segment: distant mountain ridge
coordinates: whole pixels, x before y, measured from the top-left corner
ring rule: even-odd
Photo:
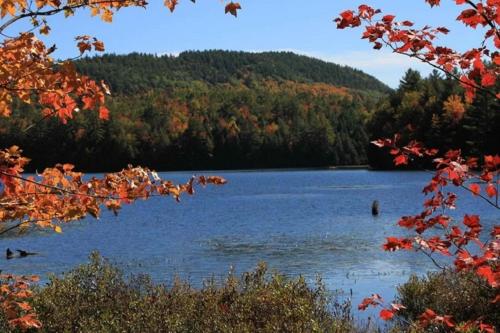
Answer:
[[[47,119],[40,123],[40,106],[24,104],[19,106],[10,118],[0,119],[0,126],[3,130],[0,140],[2,146],[20,145],[31,159],[30,169],[42,169],[63,160],[85,170],[100,171],[118,170],[130,164],[145,165],[160,170],[270,168],[275,167],[315,167],[331,165],[353,165],[366,164],[369,140],[366,123],[375,107],[391,90],[378,80],[358,70],[287,52],[272,52],[256,53],[225,51],[189,51],[176,56],[159,56],[135,53],[127,55],[108,55],[82,59],[76,62],[79,71],[110,86],[112,94],[106,101],[111,114],[109,121],[99,121],[95,112],[78,112],[66,126],[61,126],[57,119]],[[26,135],[19,131],[19,124],[37,123],[36,135]]]
[[[17,102],[11,117],[0,117],[0,147],[19,145],[31,159],[29,167],[32,172],[62,161],[74,164],[86,171],[105,171],[118,170],[130,164],[148,166],[158,170],[189,170],[300,167],[318,167],[336,165],[360,165],[368,163],[379,168],[393,167],[392,156],[368,143],[372,140],[390,136],[407,128],[408,133],[402,133],[402,141],[417,140],[442,151],[463,147],[465,152],[474,156],[498,154],[498,103],[484,95],[469,105],[463,104],[460,97],[463,92],[459,84],[435,72],[425,79],[417,72],[410,70],[405,74],[398,89],[392,90],[376,79],[358,70],[287,52],[254,53],[227,51],[191,51],[175,56],[159,56],[143,54],[113,55],[80,59],[76,64],[80,71],[111,86],[112,95],[107,98],[106,104],[110,111],[110,120],[100,121],[96,112],[74,112],[74,118],[63,127],[56,118],[41,119],[39,105]],[[20,130],[28,124],[37,124],[36,130],[27,134]]]
[[[246,81],[267,79],[279,81],[293,81],[303,83],[324,83],[359,90],[387,93],[391,90],[388,86],[375,78],[359,70],[347,66],[343,66],[291,52],[268,52],[256,53],[237,51],[209,50],[211,51],[185,51],[176,56],[168,55],[158,56],[149,54],[133,53],[126,55],[107,54],[102,56],[82,59],[77,62],[78,69],[83,73],[97,79],[103,79],[110,84],[114,93],[123,94],[130,94],[148,90],[165,88],[177,82],[201,80],[210,84],[229,83],[236,80]]]

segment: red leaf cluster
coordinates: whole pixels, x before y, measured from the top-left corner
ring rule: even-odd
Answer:
[[[441,325],[445,325],[447,327],[451,328],[455,327],[455,324],[451,316],[441,316],[437,315],[434,311],[430,309],[426,309],[424,313],[420,315],[419,319],[420,323],[423,327],[427,327],[428,326],[432,323]]]
[[[170,181],[160,179],[157,173],[146,168],[130,166],[119,172],[107,174],[101,178],[93,177],[86,182],[82,173],[74,171],[74,167],[69,164],[57,165],[53,168],[49,168],[36,176],[27,177],[22,174],[24,166],[28,163],[28,159],[22,157],[21,152],[16,146],[0,152],[0,182],[4,186],[0,194],[0,222],[21,221],[24,227],[35,225],[41,227],[56,227],[55,221],[66,222],[83,218],[88,215],[99,217],[102,205],[116,213],[123,203],[129,204],[139,199],[144,199],[154,196],[172,196],[176,201],[180,201],[181,193],[194,194],[194,185],[199,184],[204,186],[208,184],[221,185],[227,183],[224,179],[216,176],[204,177],[193,177],[185,184],[177,185]]]
[[[41,324],[36,314],[31,306],[27,301],[31,298],[32,294],[30,287],[30,283],[39,281],[37,276],[19,276],[3,274],[4,275],[0,275],[0,304],[7,320],[12,328],[18,328],[23,331],[31,329],[37,329],[41,328]]]
[[[463,158],[460,150],[451,150],[435,159],[436,170],[432,180],[422,189],[426,197],[422,213],[412,216],[404,216],[398,221],[398,225],[415,233],[414,237],[388,237],[383,247],[387,251],[415,249],[424,253],[439,265],[435,258],[436,254],[454,257],[454,268],[458,271],[466,270],[474,272],[488,283],[490,287],[498,290],[500,283],[500,226],[494,225],[489,235],[485,235],[479,216],[466,214],[461,221],[456,221],[443,212],[447,209],[455,209],[458,194],[444,190],[449,186],[456,186],[468,192],[499,210],[500,157],[488,155],[481,158]],[[481,0],[477,1],[455,0],[456,5],[466,5],[456,20],[473,29],[480,27],[485,28],[484,39],[480,46],[463,52],[458,52],[448,47],[436,44],[437,36],[451,32],[445,27],[433,27],[414,28],[414,23],[408,20],[398,21],[394,15],[380,15],[381,11],[366,5],[359,6],[357,10],[348,10],[341,13],[335,21],[339,29],[364,26],[363,39],[367,39],[376,50],[386,46],[396,53],[418,59],[444,72],[450,77],[459,81],[464,90],[466,102],[471,103],[478,92],[499,99],[497,79],[500,72],[500,30],[500,0]],[[376,146],[387,148],[394,159],[395,166],[405,165],[414,159],[437,155],[438,150],[425,148],[422,144],[413,141],[401,146],[400,135],[396,134],[393,138],[373,141]],[[451,317],[438,315],[428,308],[420,317],[421,326],[436,325],[446,327],[451,330],[457,329]],[[461,96],[456,95],[446,103],[445,109],[457,118],[462,116],[465,110]],[[462,331],[478,330],[482,332],[494,332],[494,327],[477,320],[459,326]],[[383,320],[391,319],[394,315],[391,309],[383,309],[379,314]],[[368,298],[361,304],[381,306],[381,302]],[[440,6],[440,0],[424,0],[432,7]],[[500,301],[499,293],[492,302]]]
[[[384,45],[394,52],[416,58],[441,70],[460,81],[465,90],[466,98],[470,103],[478,90],[487,91],[492,95],[499,98],[498,92],[493,90],[500,71],[498,67],[500,60],[500,55],[498,51],[491,52],[486,46],[474,48],[464,52],[455,51],[450,48],[436,44],[437,37],[441,34],[448,34],[449,30],[445,27],[438,27],[434,28],[426,26],[420,29],[413,28],[414,23],[410,21],[397,21],[395,15],[379,15],[381,11],[366,5],[360,5],[357,11],[347,10],[341,13],[335,20],[338,29],[352,28],[364,25],[365,30],[362,35],[362,39],[367,39],[375,49],[381,49]],[[487,45],[487,41],[492,39],[496,48],[500,48],[500,32],[498,28],[500,21],[500,4],[495,0],[473,2],[456,0],[459,5],[466,3],[473,6],[462,11],[457,20],[470,27],[475,28],[479,26],[487,28],[482,45]],[[440,1],[435,0],[425,0],[432,6],[440,5]],[[402,165],[406,162],[404,157],[398,157],[397,163]],[[492,66],[486,66],[487,59],[491,62]]]

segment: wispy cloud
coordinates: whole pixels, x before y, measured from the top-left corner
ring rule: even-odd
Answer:
[[[325,58],[330,61],[340,64],[348,65],[354,67],[370,69],[380,69],[381,65],[387,68],[395,68],[418,67],[423,65],[417,60],[393,53],[381,51],[371,53],[354,51],[349,53],[336,55],[326,56]]]

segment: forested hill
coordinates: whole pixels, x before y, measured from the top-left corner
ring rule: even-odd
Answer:
[[[110,85],[115,94],[130,94],[148,90],[168,87],[175,82],[186,82],[198,80],[211,84],[226,83],[236,80],[242,80],[247,83],[262,80],[291,81],[303,83],[323,83],[360,90],[368,90],[386,93],[390,91],[387,86],[375,78],[359,70],[288,52],[270,52],[256,53],[229,51],[190,51],[181,53],[177,56],[159,56],[135,53],[127,55],[105,55],[101,57],[86,58],[77,62],[78,69],[82,72],[98,79],[105,79]]]
[[[17,103],[11,118],[0,118],[0,148],[18,144],[31,159],[30,170],[39,169],[60,162],[72,163],[87,171],[108,171],[123,168],[129,163],[148,166],[159,170],[300,167],[315,167],[335,165],[369,164],[379,167],[392,167],[392,156],[379,149],[370,149],[369,140],[391,136],[397,132],[402,133],[402,144],[414,139],[444,151],[462,146],[464,154],[498,154],[499,113],[497,101],[486,96],[477,98],[473,104],[463,102],[463,90],[456,82],[435,73],[423,79],[418,72],[408,70],[397,90],[391,91],[380,82],[362,72],[290,53],[256,53],[209,51],[183,53],[177,57],[133,54],[124,56],[110,55],[79,60],[77,65],[81,71],[110,85],[112,94],[106,101],[111,114],[108,121],[98,120],[96,111],[74,112],[75,118],[63,126],[56,118],[43,119],[39,106]],[[37,124],[30,131],[23,131],[32,124]]]
[[[368,134],[365,127],[372,110],[390,89],[374,78],[357,70],[290,53],[280,52],[254,53],[219,51],[185,52],[176,57],[138,54],[106,56],[82,59],[76,62],[79,71],[96,79],[105,81],[111,87],[112,95],[106,101],[111,114],[108,121],[98,121],[95,111],[75,112],[75,118],[63,126],[55,118],[42,120],[40,108],[35,105],[18,104],[11,118],[0,118],[0,147],[19,145],[32,160],[29,167],[38,170],[62,161],[74,164],[85,171],[106,171],[124,168],[128,163],[144,165],[160,170],[185,169],[214,169],[292,167],[311,167],[367,163]],[[34,123],[38,125],[27,133],[22,130]]]

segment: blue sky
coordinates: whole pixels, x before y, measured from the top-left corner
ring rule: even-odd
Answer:
[[[221,49],[253,51],[287,50],[358,68],[373,75],[393,87],[397,86],[400,78],[407,68],[412,67],[428,73],[427,66],[413,62],[407,58],[392,54],[387,51],[374,51],[366,41],[360,39],[361,29],[337,30],[333,21],[339,12],[365,3],[397,15],[401,20],[410,19],[420,26],[427,24],[436,26],[444,25],[451,29],[450,35],[443,39],[442,43],[458,49],[475,46],[473,42],[479,40],[480,32],[471,31],[455,21],[461,9],[451,0],[443,0],[440,7],[432,9],[422,0],[367,0],[363,1],[341,0],[240,0],[242,8],[237,19],[224,13],[224,3],[220,0],[199,0],[194,4],[187,0],[182,0],[172,15],[163,5],[163,0],[150,0],[150,5],[146,10],[138,8],[123,9],[116,15],[112,24],[102,22],[97,18],[92,18],[87,11],[79,11],[73,18],[52,17],[48,20],[53,30],[46,43],[54,42],[58,45],[57,57],[65,58],[78,55],[73,36],[86,34],[94,36],[104,41],[107,52],[122,54],[134,51],[161,54],[175,54],[185,50]]]

